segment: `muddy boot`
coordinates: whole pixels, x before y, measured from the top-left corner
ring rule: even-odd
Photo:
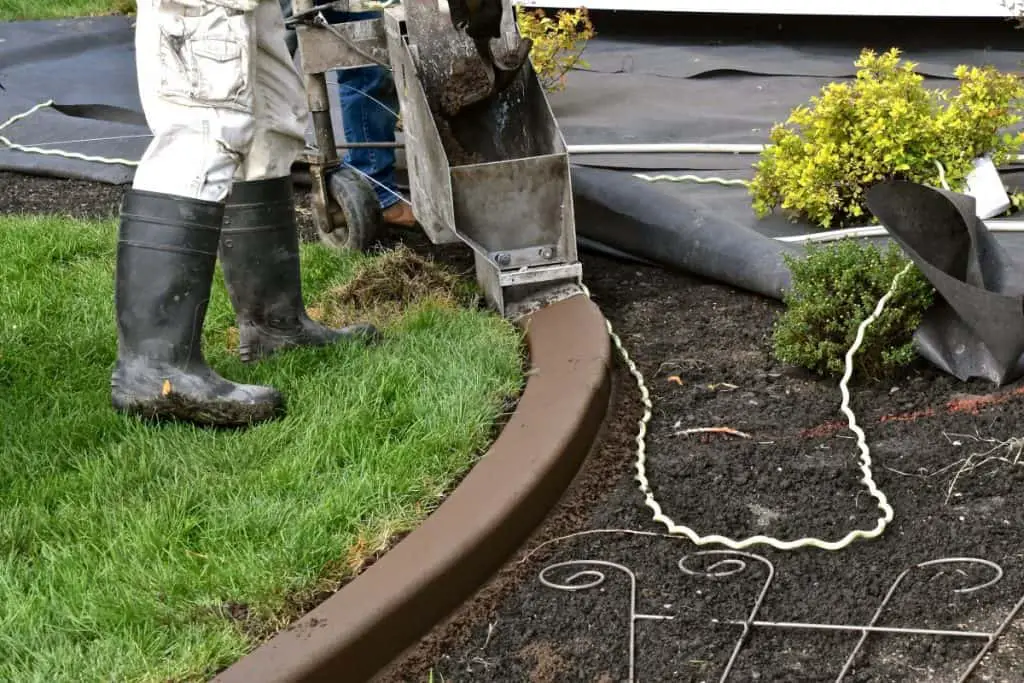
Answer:
[[[329,328],[309,318],[302,297],[300,275],[299,244],[291,177],[235,182],[227,202],[220,246],[220,256],[229,295],[237,315],[240,357],[245,362],[253,362],[282,349],[301,346],[321,346],[345,340],[374,341],[379,334],[371,325],[356,325],[337,330]]]
[[[201,347],[202,333],[214,272],[223,208],[220,204],[129,189],[122,203],[120,233],[117,255],[115,297],[118,332],[118,360],[112,376],[112,404],[116,410],[154,420],[179,420],[215,426],[243,426],[271,419],[283,411],[283,396],[274,388],[231,383],[217,374],[206,363]]]

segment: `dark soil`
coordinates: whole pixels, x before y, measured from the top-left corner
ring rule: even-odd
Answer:
[[[125,187],[84,181],[30,176],[0,171],[0,212],[7,214],[32,213],[58,213],[86,219],[93,218],[103,219],[116,215]]]
[[[482,163],[486,160],[481,154],[467,151],[463,145],[456,136],[449,121],[441,116],[435,116],[434,118],[442,145],[445,151],[450,166],[455,167]]]
[[[475,55],[457,60],[453,66],[451,77],[445,81],[445,86],[439,97],[439,105],[441,114],[448,117],[456,115],[466,106],[478,102],[489,94],[492,87],[483,65],[479,58]]]
[[[772,361],[769,329],[781,305],[725,287],[655,269],[585,256],[585,274],[595,298],[615,326],[648,382],[655,408],[647,440],[647,474],[664,514],[704,535],[721,534],[737,539],[763,533],[789,541],[807,535],[834,542],[853,529],[873,529],[880,512],[860,479],[857,447],[841,413],[838,381],[822,381]],[[568,525],[561,510],[489,586],[380,679],[390,681],[464,681],[625,681],[629,675],[629,569],[636,577],[636,613],[673,618],[636,621],[635,676],[640,681],[719,681],[743,629],[714,621],[747,619],[767,576],[766,567],[753,557],[745,571],[716,579],[681,572],[680,558],[723,547],[663,536],[633,478],[635,421],[617,413],[605,444],[588,465],[604,476],[581,481],[592,507]],[[948,490],[963,457],[996,448],[997,444],[1024,435],[1017,426],[1024,409],[1024,389],[1019,384],[998,389],[981,382],[961,383],[920,363],[892,383],[851,387],[851,405],[868,437],[876,482],[895,509],[895,519],[879,539],[858,541],[838,552],[810,549],[779,551],[760,545],[744,549],[773,563],[775,576],[755,617],[758,621],[868,625],[898,575],[919,562],[970,556],[999,564],[1006,574],[999,583],[975,592],[953,593],[992,578],[991,568],[964,563],[916,569],[897,588],[876,623],[880,626],[994,632],[1024,593],[1024,468],[995,460],[961,475],[947,503]],[[834,681],[857,644],[859,632],[830,632],[754,627],[735,660],[729,681]],[[845,681],[954,681],[965,671],[985,641],[899,634],[874,634],[867,638]],[[1022,613],[981,666],[974,680],[1022,681]],[[562,562],[580,563],[546,572],[546,579],[583,587],[600,571],[606,578],[600,586],[574,591],[558,591],[539,581],[543,569]],[[685,429],[722,426],[743,431],[750,439],[719,434],[675,435]],[[729,555],[689,558],[686,567],[707,569]],[[547,538],[589,530],[605,530],[552,543],[529,555]],[[992,453],[1014,458],[1011,447]],[[637,396],[628,380],[622,389]]]
[[[655,408],[647,440],[647,474],[664,514],[700,533],[744,537],[762,533],[789,540],[806,535],[832,540],[874,526],[879,510],[859,478],[858,451],[839,408],[837,381],[822,381],[772,361],[769,330],[780,304],[682,275],[585,254],[584,268],[591,290],[645,376]],[[716,578],[686,574],[679,566],[707,569],[729,556],[691,557],[701,551],[724,549],[663,536],[634,481],[634,438],[640,411],[631,377],[619,367],[611,416],[601,443],[550,520],[496,578],[385,675],[383,681],[459,681],[623,681],[629,678],[630,573],[636,578],[636,614],[673,618],[636,620],[635,678],[642,681],[718,681],[743,629],[732,622],[749,617],[768,574],[762,562],[748,556],[747,570]],[[987,451],[1013,459],[1012,448],[998,444],[1024,435],[1016,428],[1024,409],[1024,389],[1020,384],[996,389],[982,382],[961,383],[920,363],[892,383],[852,387],[851,405],[868,437],[876,482],[895,509],[895,519],[879,539],[856,541],[843,551],[744,549],[773,563],[774,577],[754,618],[760,621],[868,625],[898,575],[919,562],[970,556],[999,564],[1005,574],[997,584],[969,593],[952,592],[991,579],[991,569],[964,564],[914,569],[896,590],[876,621],[879,626],[989,632],[998,628],[1024,592],[1024,467],[993,460],[954,478],[968,454]],[[738,652],[729,681],[834,681],[858,642],[859,633],[754,627]],[[954,681],[965,671],[985,640],[876,633],[867,638],[846,681]],[[121,195],[117,188],[0,174],[0,207],[6,211],[69,211],[77,215],[111,216]],[[1024,614],[997,643],[973,680],[1021,681]],[[388,235],[461,268],[471,263],[462,248],[430,248],[418,232]],[[593,588],[562,592],[541,583],[539,573],[556,562],[592,562],[548,570],[545,578],[581,587],[602,571],[606,581]],[[675,435],[683,429],[721,426],[742,430],[750,439],[720,434]],[[737,566],[718,564],[719,574]]]

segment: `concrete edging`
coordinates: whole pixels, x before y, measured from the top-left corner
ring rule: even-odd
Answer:
[[[531,372],[517,408],[491,448],[439,508],[402,541],[336,594],[213,679],[213,683],[284,683],[334,681],[353,683],[369,680],[455,610],[498,571],[544,519],[571,482],[598,435],[609,403],[612,358],[605,320],[597,306],[586,297],[577,296],[539,310],[525,320]]]

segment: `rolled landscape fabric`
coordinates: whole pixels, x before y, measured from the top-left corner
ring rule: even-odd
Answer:
[[[732,221],[717,218],[711,207],[685,202],[623,172],[588,167],[572,166],[572,178],[576,207],[577,232],[581,236],[630,255],[779,300],[790,284],[791,275],[783,260],[783,255],[803,256],[803,247],[778,241]]]

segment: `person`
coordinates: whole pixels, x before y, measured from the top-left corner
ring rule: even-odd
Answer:
[[[151,419],[183,420],[204,425],[244,426],[283,415],[285,399],[275,387],[230,382],[208,366],[202,350],[202,330],[218,257],[238,324],[240,357],[250,363],[289,348],[378,339],[378,330],[364,323],[333,330],[310,319],[303,303],[291,167],[304,146],[309,114],[303,83],[289,56],[280,6],[273,0],[138,0],[135,41],[139,95],[152,137],[121,204],[115,275],[117,358],[111,379],[111,400],[115,410]]]
[[[394,81],[389,69],[376,64],[337,70],[342,125],[346,143],[393,143],[396,139],[395,132],[399,109],[399,102]],[[416,222],[411,205],[398,190],[395,171],[396,155],[394,148],[348,148],[344,156],[344,162],[368,179],[375,190],[382,210],[382,218],[386,223],[408,228],[414,227]],[[326,20],[333,24],[381,18],[384,14],[378,11],[348,12],[326,9],[322,11]],[[293,0],[278,0],[285,18],[293,14]],[[293,56],[298,48],[294,31],[289,31],[289,49]]]

